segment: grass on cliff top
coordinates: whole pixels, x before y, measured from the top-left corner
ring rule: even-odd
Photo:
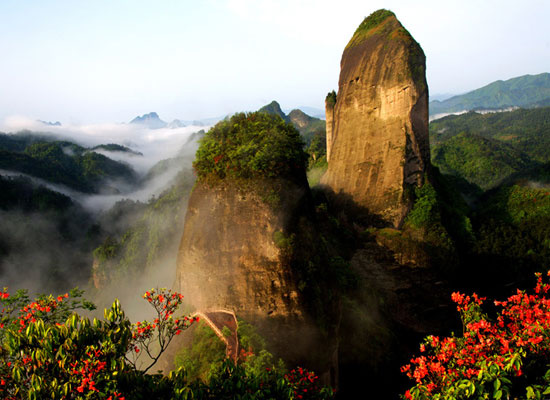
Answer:
[[[222,121],[215,125],[201,140],[193,166],[200,181],[212,177],[221,179],[228,178],[242,178],[246,179],[260,177],[296,177],[305,173],[308,156],[303,149],[304,145],[302,138],[294,126],[284,121],[279,116],[258,112],[251,113],[239,113],[234,115],[228,120]]]
[[[373,33],[373,29],[381,25],[387,18],[391,17],[395,17],[395,13],[385,9],[381,9],[374,12],[364,19],[363,21],[356,30],[352,38],[346,47],[350,47],[358,44],[365,38],[369,36]]]

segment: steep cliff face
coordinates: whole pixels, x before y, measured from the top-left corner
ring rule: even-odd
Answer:
[[[243,184],[229,180],[212,185],[201,183],[196,186],[190,199],[178,257],[177,285],[195,307],[202,310],[219,309],[229,309],[244,317],[299,317],[302,313],[298,297],[297,280],[287,265],[291,243],[290,223],[300,216],[292,215],[298,212],[306,194],[304,189],[284,182],[272,181],[249,182],[250,188],[238,189]],[[281,194],[284,198],[276,199],[282,208],[276,212],[262,197],[262,193],[278,193],[282,183],[285,187]],[[252,187],[262,187],[256,191]]]
[[[327,153],[329,161],[328,169],[322,181],[337,195],[343,196],[397,227],[401,225],[411,205],[407,195],[407,186],[421,186],[429,164],[428,115],[428,91],[425,76],[425,56],[420,46],[403,27],[392,12],[380,9],[364,20],[348,44],[342,55],[338,94],[333,106],[327,103]]]
[[[177,261],[177,275],[175,285],[194,309],[199,311],[228,310],[255,326],[268,342],[272,351],[293,365],[306,363],[321,373],[335,366],[336,341],[326,337],[334,326],[325,326],[324,334],[319,326],[324,317],[314,311],[316,300],[310,296],[316,283],[309,279],[320,267],[315,263],[316,247],[320,241],[312,221],[313,207],[305,172],[306,157],[299,134],[296,129],[278,117],[263,113],[235,115],[230,121],[220,123],[206,134],[194,164],[198,174],[198,181],[190,198]],[[322,310],[328,315],[334,315],[333,310]],[[324,345],[329,351],[319,352]]]

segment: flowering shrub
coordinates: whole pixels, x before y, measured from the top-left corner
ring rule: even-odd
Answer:
[[[192,391],[193,397],[186,398],[209,399],[254,399],[258,400],[279,399],[326,400],[333,398],[333,391],[327,387],[321,387],[318,383],[318,377],[312,372],[302,368],[296,368],[287,374],[283,375],[277,369],[266,368],[260,373],[250,375],[243,364],[236,364],[226,359],[221,367],[211,374],[208,384],[204,384],[199,381],[192,385]]]
[[[118,400],[162,399],[217,399],[221,398],[278,399],[328,399],[332,397],[332,390],[318,386],[317,377],[311,372],[299,368],[284,376],[280,371],[266,368],[260,373],[251,374],[243,365],[235,365],[229,358],[212,371],[212,376],[207,385],[200,381],[188,382],[182,367],[166,375],[144,373],[154,365],[173,338],[199,319],[186,316],[175,317],[176,310],[181,304],[183,296],[165,289],[147,291],[144,296],[156,312],[152,322],[144,321],[132,324],[125,316],[117,299],[105,313],[103,320],[85,318],[76,313],[75,309],[94,309],[93,304],[80,299],[82,291],[75,290],[59,296],[42,296],[30,302],[26,292],[21,291],[11,297],[5,288],[0,293],[0,398],[8,400],[31,399],[91,399]]]
[[[160,356],[166,349],[174,337],[186,329],[193,323],[200,320],[198,316],[192,318],[185,316],[174,318],[173,315],[181,304],[183,299],[183,295],[164,289],[160,291],[153,289],[144,293],[143,298],[147,300],[155,310],[156,316],[152,322],[147,321],[137,322],[132,328],[132,341],[130,345],[130,359],[127,360],[134,366],[144,353],[149,357],[149,365],[142,370],[146,373],[158,360]]]
[[[300,399],[313,399],[330,398],[332,394],[325,388],[318,386],[318,376],[316,376],[314,372],[299,367],[292,370],[287,374],[284,377],[288,384],[289,388],[292,392],[293,398]]]
[[[188,327],[195,320],[188,317],[174,318],[173,314],[181,302],[182,296],[165,290],[147,292],[145,297],[153,306],[157,314],[154,323],[144,321],[133,325],[125,316],[117,299],[109,310],[105,310],[105,320],[90,320],[75,313],[76,308],[94,308],[90,303],[78,300],[82,292],[76,291],[58,296],[43,296],[25,305],[28,300],[27,292],[19,292],[12,298],[5,288],[0,295],[1,310],[0,395],[6,399],[41,399],[45,398],[62,399],[124,399],[119,380],[123,374],[126,382],[129,376],[136,380],[146,372],[136,370],[135,362],[141,349],[152,359],[146,369],[152,367],[174,336]],[[133,355],[133,362],[128,362],[127,355]],[[151,347],[155,342],[156,353]]]
[[[410,363],[401,368],[416,384],[402,396],[407,399],[487,399],[516,398],[539,399],[546,398],[550,393],[550,301],[548,295],[550,285],[544,282],[541,274],[537,274],[537,283],[532,294],[520,290],[503,302],[495,301],[495,305],[501,309],[495,319],[490,319],[482,310],[484,299],[474,294],[470,297],[460,293],[452,293],[452,299],[457,305],[463,324],[463,333],[461,337],[454,336],[443,338],[428,336],[420,347],[421,355],[411,359]]]

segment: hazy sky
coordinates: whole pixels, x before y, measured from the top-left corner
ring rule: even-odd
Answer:
[[[392,0],[382,1],[358,0],[150,0],[0,0],[0,119],[15,115],[74,124],[127,121],[140,114],[156,110],[163,119],[195,119],[254,109],[276,98],[284,108],[307,105],[322,108],[326,92],[337,88],[340,58],[344,47],[363,18],[379,8],[390,8],[421,45],[426,53],[428,82],[432,94],[465,92],[496,80],[550,71],[550,0],[471,0],[453,1]]]

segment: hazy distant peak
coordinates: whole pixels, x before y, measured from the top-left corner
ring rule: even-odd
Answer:
[[[318,118],[313,118],[305,113],[301,110],[297,109],[293,109],[288,115],[288,119],[296,126],[300,128],[302,128],[308,125],[313,120]]]
[[[172,129],[177,128],[185,127],[186,126],[184,122],[178,119],[175,119],[167,125],[167,127]]]
[[[37,120],[37,122],[39,122],[45,125],[52,126],[62,126],[62,125],[59,121],[53,122],[49,121]]]
[[[139,116],[130,121],[131,124],[140,124],[145,125],[151,129],[163,128],[167,126],[166,122],[160,119],[160,118],[156,112],[150,112],[150,113]]]

